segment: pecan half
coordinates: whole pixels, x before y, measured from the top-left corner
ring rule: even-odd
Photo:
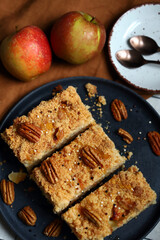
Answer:
[[[60,234],[62,227],[62,220],[57,218],[58,219],[56,219],[52,222],[45,228],[43,233],[47,236],[50,237],[58,237]]]
[[[0,187],[2,198],[4,202],[8,205],[11,205],[14,201],[15,197],[14,184],[13,182],[5,180],[4,178],[1,182]]]
[[[150,132],[148,132],[148,137],[149,143],[154,153],[158,156],[160,156],[160,134],[158,132],[154,131]]]
[[[31,207],[30,206],[26,206],[18,212],[18,216],[25,224],[30,226],[34,226],[37,220],[37,217],[35,213]]]
[[[35,143],[38,142],[41,136],[42,131],[41,130],[41,129],[33,124],[25,122],[25,123],[18,124],[17,129],[18,134],[25,138],[31,142]]]
[[[94,168],[98,166],[99,164],[102,168],[103,166],[102,161],[104,157],[102,156],[104,155],[98,148],[94,148],[90,146],[86,146],[81,149],[80,156],[82,160],[85,164],[91,168]]]
[[[45,161],[43,163],[42,161],[41,169],[46,178],[50,183],[55,184],[57,182],[58,178],[58,176],[55,169],[53,165],[52,159],[49,159]]]
[[[86,208],[82,208],[82,213],[94,224],[98,227],[102,224],[102,222],[101,218],[94,213],[93,213]]]
[[[124,104],[121,100],[115,99],[111,104],[111,109],[113,116],[115,119],[115,120],[120,121],[123,119],[127,119],[128,118],[128,114],[126,108]]]
[[[120,135],[123,139],[123,140],[129,144],[133,141],[133,138],[130,133],[129,133],[125,130],[121,128],[119,128],[118,131],[118,135]]]

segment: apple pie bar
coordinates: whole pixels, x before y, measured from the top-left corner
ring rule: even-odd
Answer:
[[[126,171],[120,171],[118,175],[114,175],[111,179],[96,190],[90,194],[79,203],[78,203],[62,215],[62,217],[68,224],[78,239],[83,240],[87,239],[94,240],[102,240],[108,235],[112,234],[112,232],[140,214],[144,210],[152,204],[156,204],[156,194],[151,188],[142,174],[136,166],[132,166]]]
[[[70,205],[69,204],[77,199],[85,192],[89,190],[99,182],[119,167],[126,161],[125,157],[121,156],[115,146],[113,142],[105,133],[100,125],[96,124],[81,134],[68,145],[64,147],[61,151],[55,153],[50,157],[43,161],[39,167],[34,168],[31,174],[31,177],[41,189],[43,193],[53,206],[53,210],[56,214],[60,212]]]
[[[24,115],[16,118],[12,126],[5,130],[1,135],[2,137],[13,151],[15,155],[19,160],[27,169],[29,171],[31,169],[45,158],[52,154],[55,150],[61,147],[72,139],[78,134],[86,129],[95,122],[91,114],[86,107],[82,102],[80,97],[77,93],[75,87],[70,86],[65,90],[64,90],[51,99],[47,101],[43,101],[36,107],[29,112],[27,116]]]

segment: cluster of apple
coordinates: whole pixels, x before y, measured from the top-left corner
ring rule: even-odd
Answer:
[[[56,56],[70,63],[75,64],[81,64],[87,61],[98,54],[103,49],[105,42],[106,38],[106,34],[104,26],[97,19],[93,17],[88,14],[82,12],[74,11],[65,14],[60,18],[56,21],[52,28],[50,35],[50,40],[53,51]],[[3,64],[6,69],[15,77],[21,80],[25,81],[29,81],[33,79],[39,75],[49,70],[52,62],[52,51],[48,40],[45,34],[41,29],[36,26],[31,25],[25,27],[12,35],[7,37],[1,42],[0,49],[0,57]]]

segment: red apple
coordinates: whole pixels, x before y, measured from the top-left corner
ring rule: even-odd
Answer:
[[[0,57],[2,62],[4,66],[12,75],[21,80],[25,81],[29,81],[33,79],[39,75],[45,72],[50,69],[52,59],[52,55],[50,46],[47,38],[43,31],[39,28],[31,25],[32,26],[27,26],[22,29],[14,34],[7,37],[3,40],[0,46]]]
[[[88,14],[81,12],[77,12],[76,11],[67,13],[57,20],[55,24],[53,25],[50,38],[52,47],[54,52],[56,56],[65,60],[68,62],[75,64],[80,64],[85,62],[97,55],[99,53],[100,53],[104,46],[106,38],[106,33],[104,25],[99,22],[96,18],[91,16]]]

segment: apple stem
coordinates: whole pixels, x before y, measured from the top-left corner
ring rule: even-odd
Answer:
[[[89,21],[92,22],[93,22],[95,18],[96,17],[91,17],[93,18]]]
[[[18,32],[19,28],[18,30],[18,25],[15,26],[15,31]]]

